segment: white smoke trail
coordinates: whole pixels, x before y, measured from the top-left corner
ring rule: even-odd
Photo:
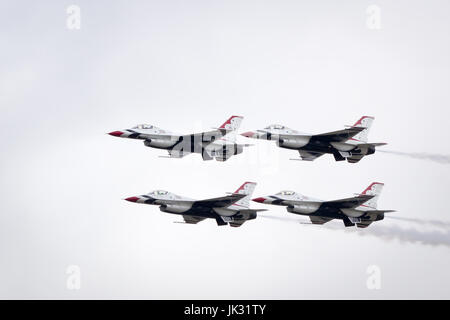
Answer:
[[[450,228],[450,222],[448,221],[434,220],[421,219],[415,218],[409,218],[394,216],[386,216],[385,218],[397,220],[404,221],[412,222],[422,224],[427,224],[439,227],[448,228]]]
[[[404,156],[417,159],[428,160],[443,164],[450,164],[450,155],[436,154],[425,153],[417,152],[412,153],[408,152],[402,152],[377,149],[377,152],[381,152],[386,153],[397,155]]]
[[[333,230],[342,230],[347,233],[355,233],[360,236],[374,236],[388,241],[395,240],[406,243],[418,243],[426,245],[436,246],[441,245],[450,247],[450,229],[440,231],[438,230],[420,230],[413,228],[404,228],[397,226],[389,226],[377,224],[378,225],[372,225],[366,229],[363,230],[355,228],[347,228],[343,229],[336,226],[328,225],[324,225],[325,228]]]
[[[360,236],[374,236],[386,241],[396,240],[405,243],[419,243],[419,244],[435,246],[441,245],[450,247],[450,222],[434,220],[424,220],[411,218],[389,217],[390,218],[411,222],[413,222],[419,225],[427,224],[444,228],[440,230],[419,230],[415,228],[406,228],[395,225],[385,225],[382,221],[371,224],[368,228],[362,229],[354,227],[347,228],[342,225],[334,224],[315,225],[311,224],[312,227],[348,233],[355,233]],[[289,222],[301,223],[303,220],[293,217],[262,215],[258,215],[264,218],[279,220]],[[310,223],[302,223],[306,225]]]

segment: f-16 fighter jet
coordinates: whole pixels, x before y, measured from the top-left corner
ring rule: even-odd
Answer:
[[[265,211],[265,209],[250,209],[249,206],[251,197],[256,186],[255,182],[246,182],[234,192],[226,196],[203,200],[196,200],[176,195],[167,191],[159,190],[153,191],[145,195],[131,197],[124,199],[128,201],[145,204],[159,205],[161,211],[169,213],[182,215],[186,224],[195,224],[207,218],[215,219],[219,226],[228,224],[233,227],[238,227],[248,220],[256,219],[258,211]]]
[[[267,140],[275,140],[277,145],[282,148],[298,150],[301,158],[292,160],[299,160],[312,161],[326,153],[333,154],[336,161],[341,161],[346,160],[350,163],[355,163],[361,160],[365,156],[375,153],[375,148],[387,144],[385,143],[367,143],[368,134],[374,118],[367,116],[362,116],[354,125],[342,130],[314,135],[301,133],[295,130],[286,127],[282,125],[271,125],[261,130],[254,132],[246,132],[241,135],[251,138]]]
[[[168,150],[169,158],[181,158],[192,153],[200,153],[204,160],[211,160],[214,158],[218,161],[225,161],[232,156],[243,152],[243,148],[250,145],[244,144],[237,144],[236,139],[235,132],[239,127],[242,121],[243,117],[239,116],[232,116],[218,128],[211,131],[184,135],[173,133],[155,126],[146,124],[138,125],[130,129],[110,132],[109,134],[117,137],[143,140],[145,146],[160,149]]]
[[[271,196],[255,198],[253,201],[261,203],[276,205],[287,206],[287,211],[291,213],[309,216],[312,224],[323,224],[334,219],[341,219],[346,227],[357,225],[357,227],[364,228],[370,225],[372,222],[384,219],[384,213],[391,212],[395,210],[377,210],[377,201],[384,185],[383,183],[374,182],[361,193],[353,197],[330,201],[319,200],[302,195],[292,191],[283,191]]]

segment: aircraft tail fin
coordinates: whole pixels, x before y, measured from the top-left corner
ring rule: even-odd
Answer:
[[[377,209],[377,202],[380,195],[382,191],[384,184],[382,183],[377,182],[373,182],[361,193],[364,195],[373,195],[374,197],[366,201],[363,205],[369,207],[373,209]]]
[[[250,205],[250,202],[251,198],[256,186],[256,182],[246,182],[240,186],[233,194],[242,194],[247,195],[230,206],[232,206],[237,208],[238,209],[246,208],[248,209]]]
[[[365,129],[354,136],[350,139],[362,142],[367,142],[368,140],[368,135],[372,124],[375,118],[370,116],[363,116],[352,126],[355,127],[360,127],[365,128]]]
[[[239,128],[244,117],[240,116],[231,116],[228,120],[219,127],[219,129],[224,130],[225,130],[225,136],[220,139],[223,140],[231,142],[236,142],[236,132]]]
[[[219,127],[219,129],[224,129],[227,131],[234,131],[238,130],[240,126],[243,119],[243,117],[241,116],[231,116],[230,118]]]

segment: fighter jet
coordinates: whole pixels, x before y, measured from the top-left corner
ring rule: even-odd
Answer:
[[[386,145],[386,143],[367,143],[368,134],[374,118],[369,116],[362,116],[354,125],[342,130],[314,135],[301,133],[300,132],[281,125],[271,125],[261,130],[247,132],[242,134],[244,137],[267,140],[275,140],[277,145],[282,148],[298,150],[301,159],[291,159],[296,160],[312,161],[325,154],[333,154],[336,161],[341,161],[346,160],[350,163],[355,163],[361,160],[365,156],[375,153],[376,147]]]
[[[377,201],[384,185],[383,183],[374,182],[361,193],[351,198],[347,198],[330,201],[316,199],[302,195],[292,191],[283,191],[270,196],[251,199],[256,202],[275,205],[287,206],[287,211],[296,214],[309,216],[312,224],[323,224],[334,219],[341,219],[346,227],[355,226],[355,224],[360,228],[367,228],[372,222],[384,219],[384,213],[393,212],[395,210],[377,210]]]
[[[246,182],[234,192],[226,196],[203,200],[197,200],[180,196],[163,190],[159,190],[153,191],[145,195],[131,197],[124,199],[127,201],[144,204],[159,205],[162,212],[183,215],[184,223],[191,224],[195,224],[207,218],[215,219],[219,226],[230,224],[231,227],[238,227],[248,220],[256,219],[258,211],[267,211],[264,209],[249,209],[251,197],[256,186],[255,182]]]
[[[204,160],[211,160],[214,158],[218,161],[225,161],[232,156],[243,152],[243,148],[250,145],[236,143],[236,137],[235,132],[239,127],[242,121],[243,117],[239,116],[232,116],[224,123],[219,128],[215,128],[211,131],[184,135],[176,134],[149,124],[144,124],[138,125],[130,129],[110,132],[109,134],[113,136],[124,138],[143,140],[145,146],[160,149],[168,150],[169,158],[181,158],[192,153],[200,153]]]

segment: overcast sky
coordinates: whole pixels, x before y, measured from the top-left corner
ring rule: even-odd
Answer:
[[[145,147],[141,142],[115,138],[104,133],[146,122],[176,132],[187,133],[215,128],[233,114],[245,116],[240,132],[257,129],[272,123],[280,123],[303,132],[319,133],[341,129],[366,114],[376,117],[368,140],[389,143],[385,150],[449,155],[450,51],[449,1],[416,1],[286,1],[214,1],[1,1],[0,6],[0,178],[0,298],[82,298],[263,299],[339,298],[352,299],[409,298],[450,298],[450,251],[448,190],[450,186],[450,165],[379,152],[355,164],[336,162],[329,154],[313,162],[289,161],[299,155],[264,141],[239,140],[256,145],[226,162],[203,162],[198,154],[181,159],[158,158],[167,152]],[[334,199],[360,192],[374,180],[386,183],[378,204],[380,209],[396,209],[392,216],[411,219],[407,221],[386,218],[363,230],[345,231],[341,220],[322,226],[303,225],[309,219],[287,213],[285,209],[253,203],[251,207],[271,209],[265,215],[238,228],[218,227],[213,220],[193,225],[175,224],[181,217],[160,212],[157,207],[129,203],[121,199],[159,189],[198,199],[220,196],[239,187],[245,181],[257,181],[255,196],[263,196],[287,189],[321,199]],[[67,29],[67,7],[73,3],[81,9],[81,30]],[[66,285],[70,264],[81,269],[81,289],[69,290]],[[367,289],[368,267],[374,265],[381,271],[381,289]],[[381,10],[380,30],[367,27],[367,9],[372,4]]]

